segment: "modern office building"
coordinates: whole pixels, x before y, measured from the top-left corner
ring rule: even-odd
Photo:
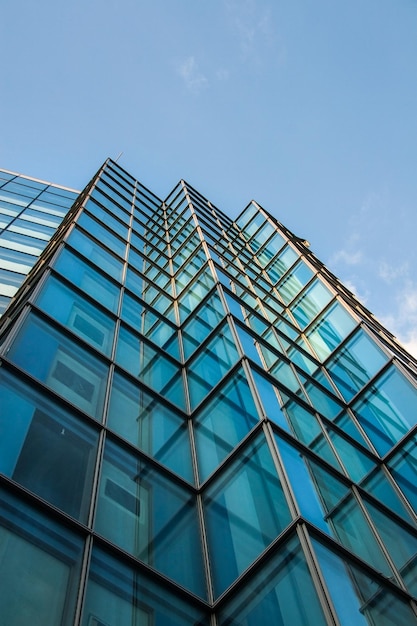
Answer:
[[[0,169],[0,317],[4,311],[38,258],[78,195],[77,191],[52,184],[8,171]]]
[[[307,243],[294,235],[253,201],[234,222],[182,180],[163,202],[110,159],[77,198],[0,320],[0,623],[10,626],[258,626],[265,623],[281,626],[410,626],[417,623],[417,451],[417,363],[310,251]]]

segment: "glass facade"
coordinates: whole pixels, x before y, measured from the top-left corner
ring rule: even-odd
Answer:
[[[0,317],[36,262],[77,197],[79,192],[71,189],[55,185],[0,169]]]
[[[339,626],[410,626],[417,623],[417,454],[417,363],[309,250],[308,246],[253,201],[234,222],[182,180],[163,202],[113,161],[108,160],[80,195],[6,172],[0,190],[5,225],[0,234],[0,247],[10,255],[2,272],[31,273],[0,321],[0,622],[12,626],[149,626],[222,625]],[[5,306],[15,292],[5,289]]]

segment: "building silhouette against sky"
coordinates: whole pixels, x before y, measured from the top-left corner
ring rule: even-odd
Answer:
[[[264,623],[287,626],[409,626],[416,623],[417,568],[416,477],[417,365],[395,340],[310,251],[307,243],[293,234],[252,201],[235,222],[182,180],[163,202],[110,159],[80,194],[3,172],[0,192],[6,230],[0,232],[1,281],[5,298],[13,297],[0,322],[0,623],[10,626],[103,626],[258,625]],[[74,204],[58,227],[62,210],[76,197]],[[43,248],[38,262],[29,251]],[[22,288],[12,293],[32,266]]]

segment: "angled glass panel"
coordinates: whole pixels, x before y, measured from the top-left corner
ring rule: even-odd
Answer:
[[[282,438],[275,434],[275,439],[285,471],[287,475],[301,515],[313,524],[325,532],[329,534],[333,535],[332,528],[327,521],[327,512],[323,505],[319,491],[316,486],[314,474],[311,470],[309,456],[301,453],[300,449],[292,445]]]
[[[345,399],[349,401],[387,361],[387,357],[371,338],[360,328],[344,347],[338,351],[328,364],[328,370],[330,375]]]
[[[297,253],[288,245],[279,255],[278,257],[274,259],[266,270],[269,277],[274,284],[276,283],[295,262],[298,258]]]
[[[217,391],[215,397],[196,416],[193,421],[197,451],[199,471],[201,480],[204,481],[208,476],[223,460],[238,443],[242,440],[258,421],[258,416],[246,377],[241,370],[231,378],[221,389]]]
[[[256,442],[249,444],[238,458],[222,472],[203,494],[210,560],[214,582],[215,596],[219,595],[238,577],[281,532],[291,521],[289,510],[275,468],[270,452],[262,434]]]
[[[314,325],[306,334],[319,359],[324,360],[329,356],[356,325],[356,321],[338,301],[332,305],[330,309],[324,313]]]
[[[138,385],[133,383],[119,373],[115,373],[112,384],[108,414],[107,425],[122,437],[177,473],[190,482],[193,482],[193,475],[190,452],[190,446],[187,423],[182,416],[178,415]]]
[[[409,441],[399,450],[388,464],[389,469],[394,478],[416,513],[417,513],[417,438],[415,436]]]
[[[283,280],[277,287],[279,294],[287,305],[303,288],[312,277],[313,275],[312,270],[301,260]]]
[[[185,360],[188,358],[210,333],[217,324],[223,319],[225,312],[217,292],[214,292],[196,313],[184,326],[182,332],[182,338]]]
[[[299,299],[291,307],[291,311],[300,328],[304,329],[324,308],[328,304],[334,295],[322,284],[320,280],[316,278]]]
[[[316,416],[301,405],[293,401],[289,401],[285,406],[284,411],[290,424],[291,424],[293,433],[298,439],[331,465],[340,470],[340,466],[325,436]]]
[[[410,593],[415,597],[417,593],[417,537],[416,530],[398,522],[386,512],[384,512],[370,502],[365,500],[365,506],[373,521],[382,540]]]
[[[77,224],[85,229],[88,233],[96,238],[100,243],[108,248],[113,252],[124,258],[126,246],[125,242],[114,235],[99,222],[90,217],[90,215],[84,212],[80,216],[78,219]]]
[[[375,467],[375,461],[347,439],[340,434],[335,430],[327,426],[326,431],[335,448],[338,455],[342,462],[347,473],[354,482],[358,482]]]
[[[119,296],[119,288],[107,278],[77,256],[71,252],[68,248],[64,248],[55,262],[53,268],[91,297],[113,312],[117,311]]]
[[[181,598],[180,594],[175,594],[153,581],[146,572],[142,572],[137,568],[133,568],[119,561],[99,548],[95,548],[92,555],[82,622],[82,626],[165,626],[209,626],[210,620],[203,612]]]
[[[18,381],[13,375],[3,372],[0,376],[0,393],[2,400],[0,406],[0,471],[50,503],[85,523],[90,503],[93,474],[98,435],[92,428],[40,394],[30,387]]]
[[[222,626],[258,626],[262,624],[272,624],[282,626],[320,626],[327,623],[302,550],[297,539],[293,538],[277,550],[273,556],[254,577],[220,613],[220,618]]]
[[[141,336],[131,332],[126,327],[120,327],[119,336],[116,353],[116,362],[128,371],[131,375],[136,377],[141,381],[177,405],[184,409],[185,405],[184,391],[181,368],[158,351],[142,340]]]
[[[396,367],[392,365],[383,376],[374,383],[361,400],[354,405],[353,410],[358,420],[379,453],[383,455],[415,425],[417,420],[417,390]]]
[[[62,323],[84,341],[109,356],[111,352],[115,328],[115,323],[111,318],[96,307],[92,305],[81,296],[53,276],[49,276],[36,302],[39,307],[55,319]]]
[[[76,228],[70,232],[70,234],[67,239],[68,243],[89,260],[113,278],[120,282],[122,277],[123,265],[120,259],[117,258],[91,239],[81,231]]]
[[[205,581],[195,496],[166,478],[138,455],[133,455],[110,441],[106,442],[99,492],[95,525],[95,530],[123,549],[200,596],[206,596],[206,585]]]
[[[107,376],[107,366],[73,341],[69,340],[65,335],[33,314],[30,314],[13,343],[8,353],[8,358],[23,369],[75,405],[97,419],[101,419]]]
[[[49,516],[47,517],[6,492],[0,489],[0,613],[2,624],[9,626],[23,626],[27,624],[31,626],[72,626],[75,618],[75,608],[79,585],[80,568],[83,544],[80,538],[66,527],[62,527]]]
[[[366,573],[345,557],[340,556],[318,541],[313,540],[313,546],[319,561],[321,569],[341,626],[404,626],[412,626],[417,624],[417,619],[409,604],[404,599],[382,583],[379,578],[372,578],[369,572]]]
[[[190,313],[194,310],[212,288],[214,285],[214,279],[209,268],[206,268],[183,292],[178,300],[181,322],[185,321]]]
[[[239,355],[228,325],[226,324],[222,329],[217,332],[215,336],[202,351],[192,362],[187,370],[190,399],[192,409],[196,407],[212,388],[227,372],[237,360]]]

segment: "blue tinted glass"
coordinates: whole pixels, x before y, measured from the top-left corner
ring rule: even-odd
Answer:
[[[164,405],[156,398],[144,391],[142,387],[129,381],[117,372],[113,378],[108,415],[108,426],[131,443],[191,482],[193,481],[193,474],[191,462],[188,426],[185,419]]]
[[[336,355],[329,364],[329,373],[346,400],[350,400],[387,361],[387,357],[375,343],[363,330],[359,330],[354,336]]]
[[[97,443],[97,434],[87,425],[44,398],[29,387],[20,382],[4,371],[0,376],[0,393],[2,400],[0,407],[0,471],[14,480],[72,516],[85,521],[88,513]]]
[[[66,527],[62,527],[55,522],[51,516],[46,517],[8,493],[0,490],[0,544],[1,548],[0,569],[0,612],[2,624],[7,625],[53,626],[73,624],[75,619],[75,607],[79,586],[80,565],[83,545],[79,537]]]
[[[68,248],[64,248],[54,264],[54,269],[61,273],[67,279],[81,289],[91,297],[113,312],[117,311],[119,296],[119,288],[107,278],[77,256],[71,252]]]
[[[120,281],[122,276],[123,265],[121,261],[107,251],[81,231],[76,228],[70,232],[67,242],[88,259],[98,266],[101,270],[105,272],[115,279]]]
[[[210,622],[209,617],[205,617],[203,611],[198,609],[181,597],[180,593],[174,593],[165,587],[161,587],[145,572],[136,567],[131,567],[117,560],[112,556],[97,548],[93,552],[91,563],[82,622],[83,626],[152,626],[208,626]]]
[[[103,352],[109,356],[112,348],[115,325],[114,321],[71,289],[54,277],[50,276],[37,299],[37,305],[54,318],[63,324],[83,340],[95,348]]]
[[[200,596],[206,595],[200,536],[195,496],[169,479],[138,455],[134,455],[107,440],[104,457],[99,492],[95,525],[98,532],[134,556]]]
[[[353,408],[358,420],[380,454],[384,454],[417,423],[417,390],[396,367],[392,366],[380,379],[376,381],[362,399]]]
[[[323,626],[326,622],[305,558],[298,540],[294,538],[276,551],[272,559],[264,565],[261,571],[253,577],[243,590],[220,612],[220,623],[224,626],[259,626],[263,624],[268,624],[280,626]]]
[[[232,464],[228,466],[203,495],[210,558],[216,595],[220,595],[278,535],[292,519],[275,469],[270,452],[262,437],[257,443],[248,445],[242,455]]]
[[[94,417],[101,419],[107,376],[107,366],[78,345],[36,316],[32,313],[26,320],[24,325],[11,347],[8,356],[11,360],[23,369],[44,383],[67,400]]]

